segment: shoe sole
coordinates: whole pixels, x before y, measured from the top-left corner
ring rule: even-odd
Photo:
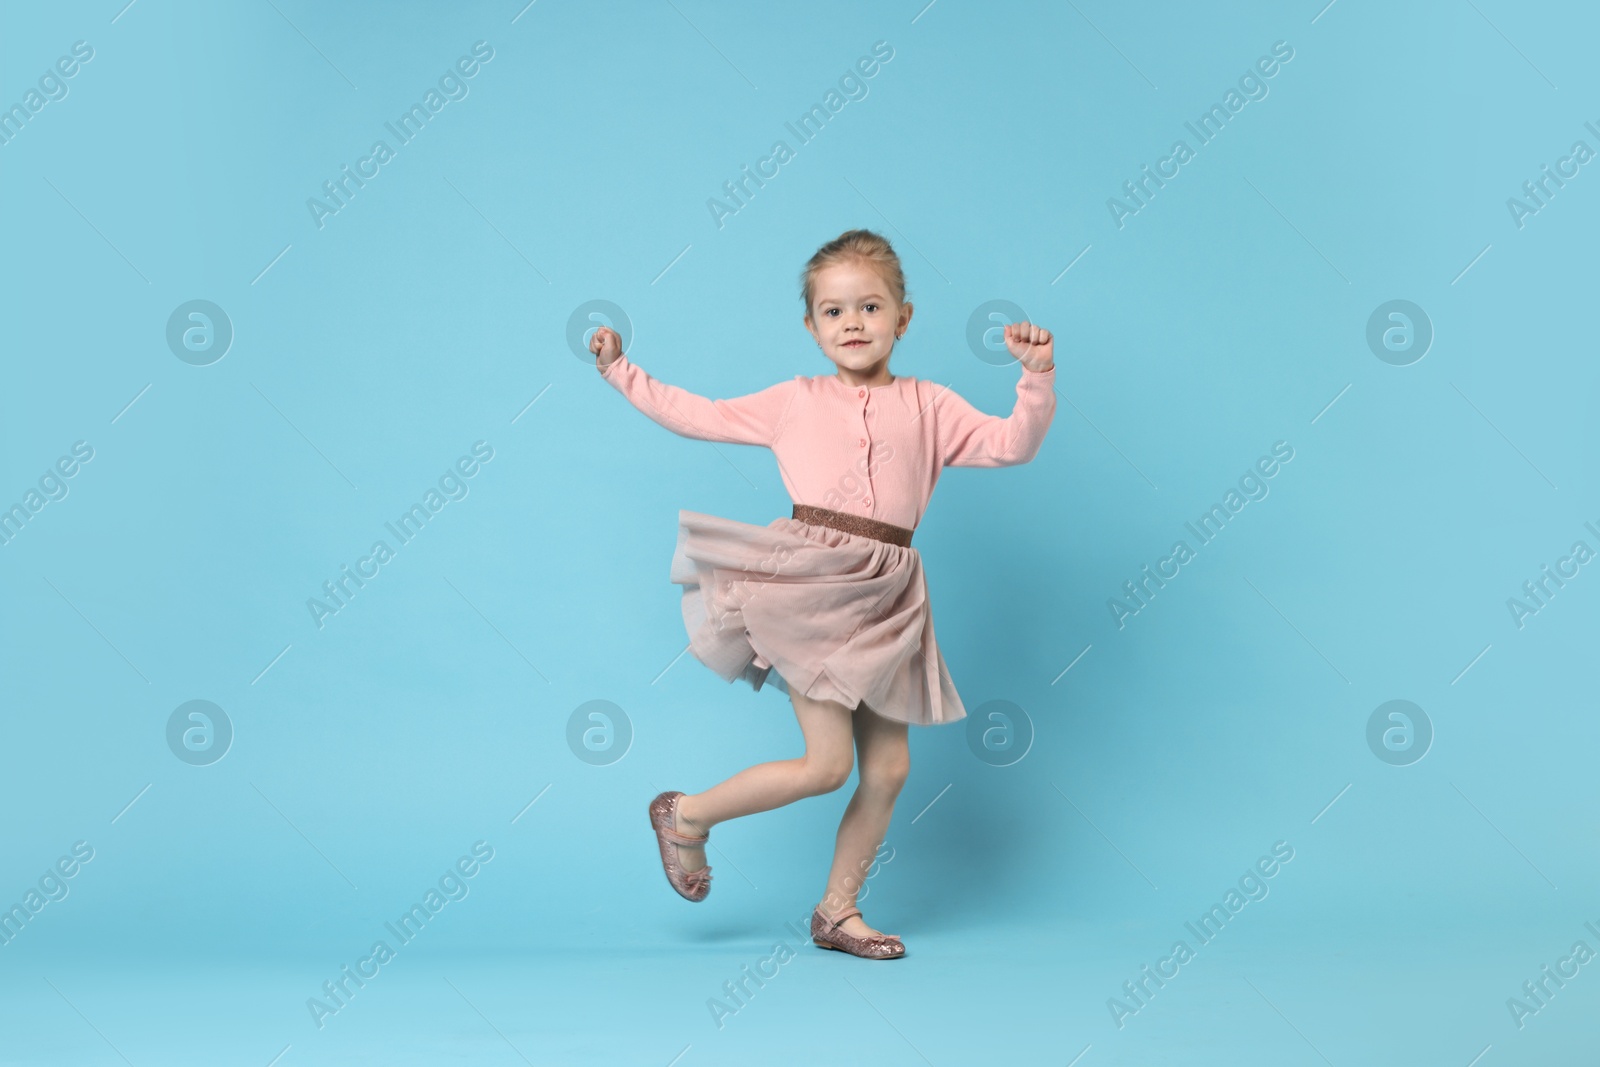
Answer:
[[[850,952],[848,950],[832,944],[813,939],[813,943],[821,948],[842,952],[859,958],[873,960],[889,960],[903,958],[905,954],[904,952],[888,956],[865,956]]]

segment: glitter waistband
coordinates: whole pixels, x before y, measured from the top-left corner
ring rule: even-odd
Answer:
[[[865,536],[902,547],[910,547],[913,533],[912,529],[891,524],[867,517],[809,505],[794,504],[792,518],[801,522],[827,526],[847,533]]]

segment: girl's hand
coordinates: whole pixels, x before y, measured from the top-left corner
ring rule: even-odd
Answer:
[[[1004,326],[1004,338],[1008,352],[1031,371],[1042,372],[1050,370],[1053,366],[1053,337],[1047,329],[1025,322],[1020,322]]]
[[[589,350],[597,356],[597,367],[603,369],[612,364],[622,353],[621,341],[616,332],[608,327],[601,326],[596,328],[589,342]]]

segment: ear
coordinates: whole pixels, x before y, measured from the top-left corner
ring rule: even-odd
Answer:
[[[813,324],[810,313],[808,311],[803,317],[803,324],[816,342],[820,345],[820,338]]]
[[[914,311],[914,306],[909,303],[902,305],[900,310],[899,321],[899,332],[902,336],[908,327]]]

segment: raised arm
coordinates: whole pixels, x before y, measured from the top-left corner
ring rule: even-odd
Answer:
[[[1017,387],[1017,398],[1012,413],[1006,417],[984,414],[952,390],[940,389],[933,402],[939,446],[945,466],[994,467],[1022,464],[1031,461],[1039,451],[1055,411],[1054,366],[1042,372],[1023,369]]]
[[[1013,412],[1007,417],[984,414],[951,390],[941,390],[933,401],[940,452],[945,466],[996,467],[1029,463],[1038,453],[1055,412],[1053,338],[1048,330],[1025,322],[1005,326],[1005,339],[1009,351],[1023,365]]]
[[[710,399],[655,379],[619,352],[612,362],[599,368],[601,375],[637,408],[654,421],[678,435],[694,439],[771,447],[794,395],[795,382],[791,380],[777,383],[757,392],[729,399]]]

